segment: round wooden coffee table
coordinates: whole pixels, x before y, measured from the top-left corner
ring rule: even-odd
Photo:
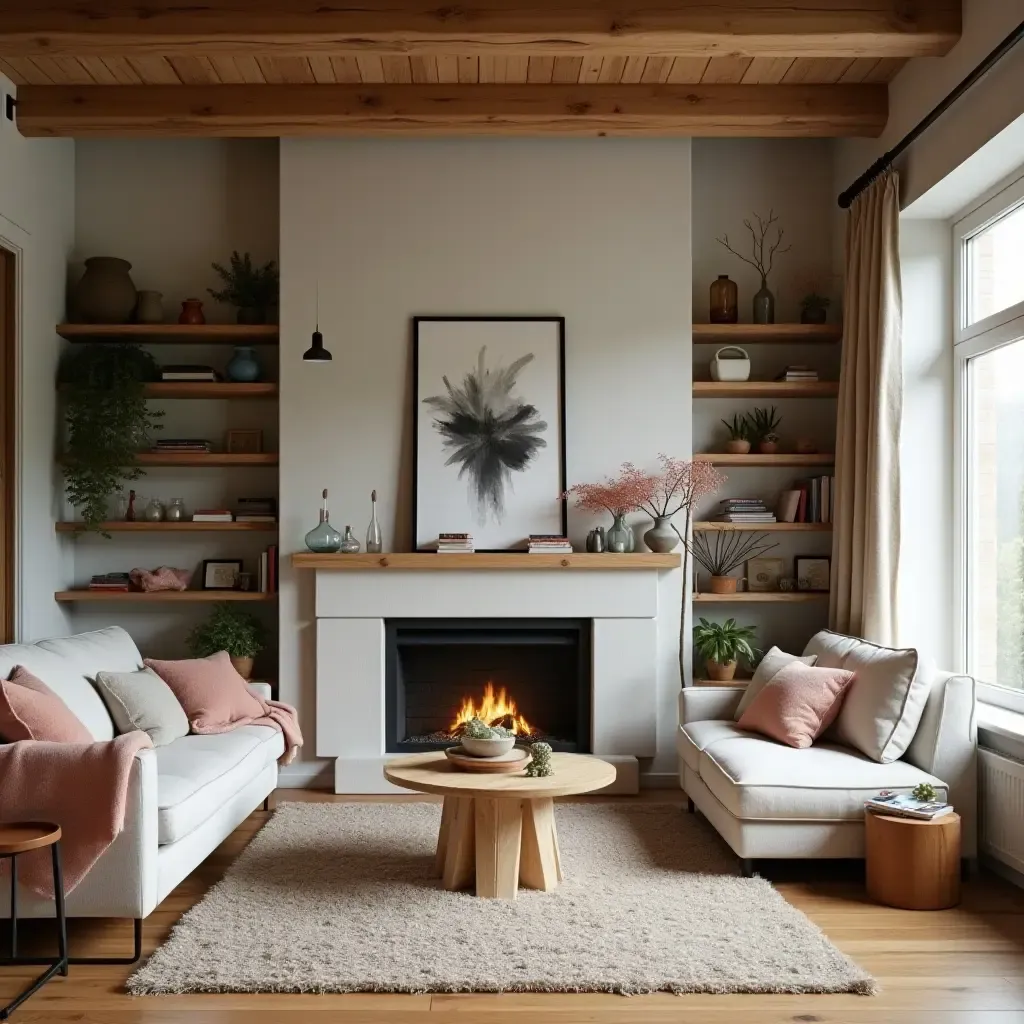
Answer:
[[[469,888],[475,880],[476,896],[516,900],[519,885],[551,892],[563,878],[558,848],[553,799],[601,789],[612,783],[617,775],[614,766],[593,756],[559,753],[552,754],[553,776],[533,778],[520,774],[488,775],[457,770],[442,751],[397,758],[384,765],[384,777],[397,786],[445,797],[436,853],[436,868],[446,890]]]

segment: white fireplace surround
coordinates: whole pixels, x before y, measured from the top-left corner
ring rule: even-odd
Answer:
[[[335,759],[335,792],[377,794],[397,792],[383,777],[382,765],[393,756],[385,751],[385,621],[389,619],[509,619],[568,618],[592,620],[592,752],[613,762],[619,771],[615,792],[635,792],[639,784],[639,759],[654,758],[658,748],[659,656],[659,569],[639,567],[633,571],[589,569],[584,571],[480,568],[434,572],[371,569],[337,572],[324,567],[316,570],[317,657],[316,678],[316,754]]]

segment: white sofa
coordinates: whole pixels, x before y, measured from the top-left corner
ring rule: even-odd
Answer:
[[[680,723],[677,739],[680,783],[691,805],[705,816],[744,862],[745,873],[751,873],[755,859],[824,858],[864,858],[864,800],[884,789],[908,793],[920,782],[930,782],[952,803],[962,820],[962,856],[969,860],[977,857],[977,808],[975,686],[971,677],[932,670],[919,664],[917,677],[925,707],[902,758],[882,764],[838,742],[820,741],[805,749],[795,749],[739,729],[733,719],[744,687],[685,687],[680,694]],[[824,631],[812,640],[817,652],[844,644],[843,655],[861,645],[868,658],[880,648]]]
[[[220,735],[188,735],[162,747],[141,750],[136,756],[128,787],[124,829],[66,900],[68,917],[123,917],[135,920],[135,958],[140,954],[141,921],[276,789],[283,734],[268,727],[248,726]],[[117,626],[74,636],[40,641],[34,645],[0,645],[0,674],[7,679],[16,665],[23,665],[55,691],[98,740],[111,740],[116,731],[103,701],[91,681],[99,671],[134,671],[142,668],[142,656],[128,633]],[[23,889],[18,890],[18,917],[53,917],[54,904]],[[0,917],[10,916],[9,886],[0,886]],[[269,697],[269,689],[253,683],[254,690]]]

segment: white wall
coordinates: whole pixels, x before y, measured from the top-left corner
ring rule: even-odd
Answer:
[[[14,125],[0,116],[0,243],[19,255],[19,347],[17,583],[17,638],[27,640],[67,632],[65,615],[52,598],[67,576],[69,559],[54,533],[53,520],[59,517],[63,484],[54,460],[56,445],[56,373],[62,344],[53,328],[63,317],[66,267],[72,244],[74,223],[74,143],[69,140],[25,140]],[[13,93],[14,85],[0,75],[0,93]]]
[[[628,459],[647,465],[660,450],[684,456],[690,451],[690,144],[686,141],[566,140],[370,140],[281,142],[282,374],[281,439],[282,551],[298,550],[315,520],[319,490],[331,489],[333,522],[365,534],[371,488],[378,489],[386,548],[409,549],[411,471],[411,317],[416,314],[558,314],[566,316],[567,461],[569,482],[597,479]],[[281,698],[299,705],[306,735],[315,735],[313,579],[281,565]],[[664,648],[661,652],[659,755],[653,770],[673,773],[679,580],[674,573],[664,585]],[[300,354],[309,344],[317,282],[320,286],[320,325],[334,362],[303,365]],[[569,530],[581,544],[591,521],[573,513]]]

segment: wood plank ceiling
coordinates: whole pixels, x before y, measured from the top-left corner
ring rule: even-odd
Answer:
[[[653,0],[645,5],[575,0],[472,0],[465,6],[431,7],[420,0],[365,0],[360,7],[295,0],[147,0],[0,0],[0,70],[20,87],[18,121],[25,135],[274,135],[384,131],[565,134],[877,135],[886,117],[885,85],[911,57],[946,53],[960,36],[960,0],[718,0]]]

